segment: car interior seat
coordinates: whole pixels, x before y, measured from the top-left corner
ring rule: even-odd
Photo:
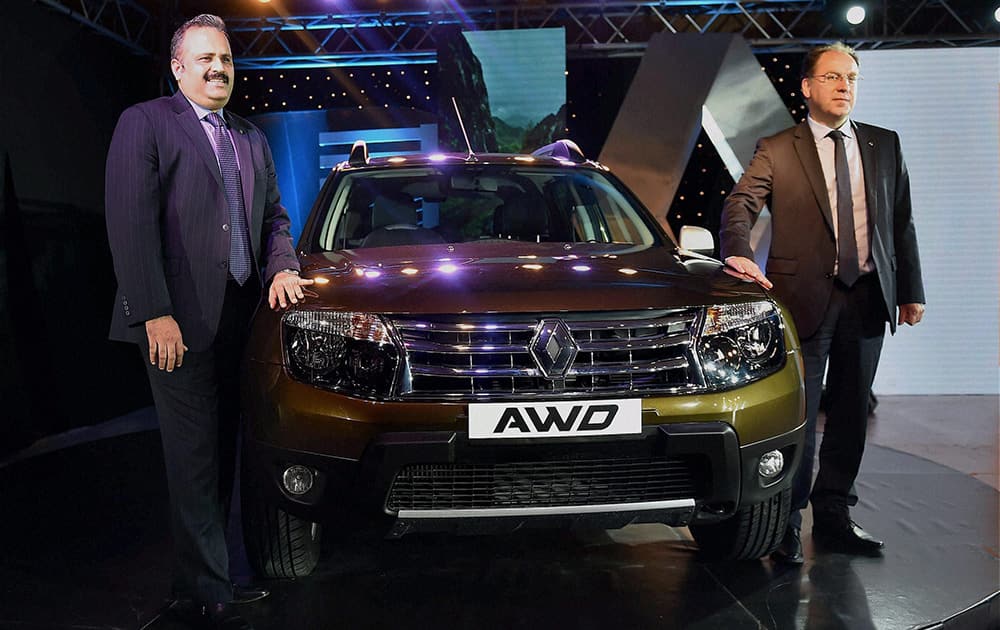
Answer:
[[[379,194],[374,200],[372,207],[372,230],[361,243],[361,247],[378,247],[443,243],[444,239],[434,231],[418,226],[417,204],[409,195],[399,194]]]
[[[539,242],[547,239],[548,233],[548,213],[544,198],[535,191],[519,191],[506,197],[504,203],[499,206],[494,213],[494,232],[501,238]]]

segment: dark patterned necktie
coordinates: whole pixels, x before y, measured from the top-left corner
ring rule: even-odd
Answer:
[[[246,282],[250,275],[251,250],[240,176],[235,150],[223,119],[218,113],[209,113],[205,118],[214,128],[213,136],[217,154],[219,160],[230,217],[230,242],[229,263],[230,273],[241,286]]]
[[[837,192],[838,262],[838,278],[848,287],[852,286],[860,275],[857,243],[856,242],[853,201],[853,196],[844,140],[844,134],[838,130],[834,130],[827,135],[833,139],[835,151],[835,171]]]

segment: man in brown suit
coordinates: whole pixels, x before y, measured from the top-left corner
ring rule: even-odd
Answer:
[[[720,248],[729,272],[768,287],[791,311],[802,345],[805,365],[807,430],[803,456],[793,484],[792,512],[782,544],[771,558],[794,565],[803,562],[800,536],[801,510],[811,501],[813,508],[813,539],[819,549],[879,556],[883,543],[866,533],[850,517],[849,508],[858,502],[853,486],[860,466],[866,437],[868,394],[875,375],[887,320],[893,333],[897,324],[915,325],[922,319],[924,298],[915,230],[912,219],[909,181],[896,132],[850,120],[860,80],[858,58],[851,48],[839,43],[814,48],[804,59],[801,88],[809,109],[809,120],[760,141],[751,163],[725,203],[720,234]],[[754,262],[749,237],[752,226],[766,203],[772,215],[772,237],[765,275]],[[816,480],[812,483],[816,421],[825,370],[830,391],[837,392],[827,414]]]

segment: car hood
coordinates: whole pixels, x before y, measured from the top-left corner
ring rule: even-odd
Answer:
[[[397,314],[529,312],[573,312],[665,308],[744,300],[764,295],[757,285],[742,282],[724,273],[717,262],[683,261],[668,247],[592,244],[530,243],[503,241],[475,243],[357,249],[306,255],[301,260],[303,277],[316,279],[302,308],[324,307],[337,310]]]

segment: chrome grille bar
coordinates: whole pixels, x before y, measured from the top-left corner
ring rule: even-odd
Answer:
[[[613,351],[654,349],[663,349],[690,344],[690,333],[684,332],[668,335],[659,335],[655,337],[643,337],[620,342],[596,341],[581,342],[577,345],[581,351]]]
[[[478,354],[501,353],[529,353],[524,344],[491,344],[487,345],[461,344],[449,344],[418,340],[408,340],[404,342],[404,346],[408,352],[429,352],[449,354],[462,354],[473,353]]]
[[[518,376],[540,376],[540,372],[534,368],[490,368],[488,373],[485,372],[486,368],[471,368],[443,367],[424,365],[415,365],[411,367],[411,373],[415,375],[432,376],[466,376],[470,377],[485,376],[495,377]]]
[[[627,363],[612,363],[598,364],[585,367],[573,368],[569,371],[568,376],[605,374],[612,370],[618,370],[622,373],[652,373],[664,370],[685,369],[690,366],[687,358],[670,358],[639,365],[631,365]]]
[[[533,321],[516,322],[478,323],[438,321],[395,320],[398,329],[404,330],[463,333],[478,332],[516,332],[533,331],[537,322]]]
[[[686,314],[681,315],[670,315],[660,318],[629,320],[581,321],[579,328],[590,330],[610,330],[627,328],[630,329],[653,328],[661,328],[671,325],[678,325],[687,326],[691,321],[691,316]],[[571,320],[566,321],[575,324],[578,322]],[[570,326],[576,330],[577,326]]]
[[[406,352],[404,386],[400,398],[489,400],[493,396],[505,399],[543,395],[547,398],[573,398],[590,393],[610,394],[671,393],[686,391],[702,383],[695,364],[692,343],[701,315],[701,308],[672,310],[582,314],[491,315],[395,317],[392,324]],[[546,378],[532,354],[531,345],[541,320],[562,319],[577,348],[576,359],[564,376]]]

